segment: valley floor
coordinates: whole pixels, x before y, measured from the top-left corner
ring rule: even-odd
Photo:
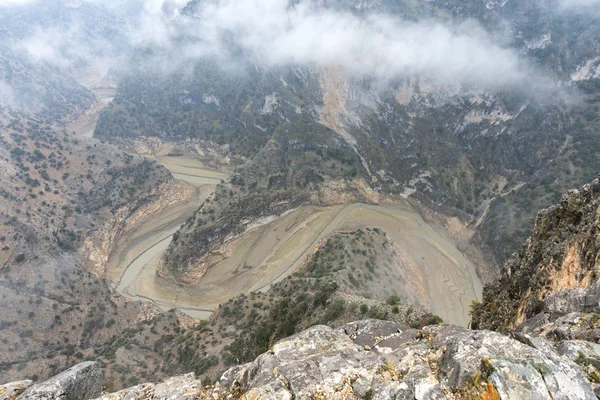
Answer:
[[[425,305],[446,321],[465,326],[468,322],[468,311],[472,300],[480,298],[482,285],[471,262],[461,253],[447,236],[424,221],[417,213],[402,205],[380,205],[352,204],[330,207],[304,206],[254,227],[239,237],[230,239],[224,246],[222,260],[206,274],[199,285],[182,287],[156,276],[156,265],[178,227],[199,204],[199,199],[206,197],[212,185],[197,183],[203,179],[208,182],[217,171],[197,169],[191,181],[199,185],[197,197],[131,227],[121,240],[109,263],[109,278],[113,280],[119,292],[131,298],[151,299],[162,308],[178,308],[197,318],[204,318],[220,304],[237,295],[254,291],[265,291],[272,285],[293,273],[314,251],[318,244],[335,231],[380,227],[402,250],[400,255],[407,265],[411,265],[413,279],[425,282],[426,293],[422,293]]]
[[[205,164],[193,155],[173,155],[151,156],[143,154],[168,168],[175,178],[184,181],[195,188],[195,194],[185,201],[174,204],[161,212],[129,225],[116,245],[107,264],[107,278],[118,292],[132,299],[151,301],[164,309],[177,308],[196,318],[207,318],[218,305],[237,295],[254,291],[266,291],[273,284],[290,275],[312,255],[316,247],[334,231],[367,228],[378,228],[386,232],[399,247],[404,265],[410,265],[412,279],[423,283],[422,305],[449,322],[466,327],[469,320],[469,307],[472,301],[481,297],[482,285],[474,266],[457,248],[455,243],[439,228],[426,223],[421,216],[404,204],[372,205],[356,204],[328,207],[305,206],[258,222],[240,237],[230,238],[215,257],[216,267],[211,268],[198,285],[183,287],[159,277],[156,273],[157,264],[179,227],[215,189],[216,185],[228,177],[228,169]],[[98,99],[97,105],[69,127],[83,136],[91,136],[100,110],[112,99],[113,91],[90,71],[82,73],[82,83],[95,92]]]

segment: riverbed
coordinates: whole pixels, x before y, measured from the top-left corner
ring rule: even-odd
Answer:
[[[208,271],[200,284],[186,287],[176,285],[157,276],[156,269],[160,257],[168,245],[175,230],[167,227],[162,232],[152,231],[154,240],[148,239],[146,248],[136,246],[132,247],[142,250],[137,257],[126,265],[117,289],[126,296],[144,299],[153,299],[160,307],[185,309],[192,315],[200,318],[205,317],[220,304],[239,294],[255,291],[266,291],[272,285],[293,273],[314,251],[318,243],[335,230],[350,230],[375,226],[385,231],[395,243],[399,245],[418,267],[427,288],[427,297],[433,313],[441,316],[445,321],[464,326],[468,323],[468,311],[472,300],[480,299],[482,286],[472,263],[458,250],[453,242],[439,229],[428,224],[415,212],[400,205],[385,205],[349,204],[344,206],[326,207],[305,206],[292,211],[273,221],[257,227],[231,242],[232,256]]]
[[[241,236],[230,240],[231,257],[209,270],[198,285],[182,287],[159,277],[156,273],[157,264],[178,228],[215,189],[216,185],[227,179],[230,171],[205,165],[194,153],[185,155],[148,157],[168,168],[174,177],[194,187],[196,193],[188,199],[127,227],[115,247],[107,265],[107,278],[118,292],[129,298],[152,302],[164,309],[176,308],[198,319],[207,318],[218,305],[239,294],[267,290],[275,283],[290,275],[309,258],[319,243],[334,231],[376,227],[386,232],[418,268],[419,277],[426,284],[425,303],[430,304],[432,312],[448,322],[466,327],[470,303],[481,297],[482,284],[475,271],[475,267],[458,249],[442,228],[426,223],[421,216],[403,203],[383,205],[351,204],[328,207],[304,206],[259,224]],[[81,135],[91,137],[100,111],[114,98],[114,89],[104,87],[98,77],[89,72],[81,77],[83,85],[95,92],[98,99],[97,105],[69,127]]]

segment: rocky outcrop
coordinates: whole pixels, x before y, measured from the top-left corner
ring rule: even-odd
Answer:
[[[95,400],[109,400],[152,399],[197,399],[200,394],[204,391],[201,384],[200,380],[196,380],[193,373],[171,378],[159,384],[147,383],[135,386],[116,393],[108,394],[101,396]]]
[[[44,382],[30,387],[17,399],[21,400],[45,400],[50,399],[73,400],[84,400],[93,398],[97,396],[101,393],[103,382],[103,372],[99,363],[93,362],[85,362],[75,366]]]
[[[600,366],[600,345],[580,340],[564,340],[554,341],[521,332],[511,337],[490,331],[474,331],[451,325],[435,325],[416,330],[389,321],[363,320],[335,329],[321,325],[315,326],[279,342],[252,362],[227,370],[216,385],[204,386],[191,374],[175,377],[158,384],[146,383],[119,392],[101,395],[97,400],[188,399],[423,399],[515,399],[519,398],[546,399],[596,399]],[[27,397],[34,393],[46,393],[47,398],[89,398],[90,390],[97,390],[97,373],[76,373],[89,370],[92,363],[83,363],[43,384],[32,387],[20,398],[35,399],[42,397]]]
[[[5,385],[0,385],[0,400],[12,400],[17,398],[21,394],[29,387],[33,384],[31,380],[24,380],[22,381],[13,382]]]
[[[490,396],[489,398],[540,398],[595,399],[592,386],[576,362],[578,347],[559,343],[560,351],[549,342],[541,340],[539,344],[525,344],[515,339],[491,331],[472,331],[449,325],[427,327],[420,332],[389,322],[368,320],[350,324],[338,330],[317,326],[276,344],[270,352],[262,355],[253,362],[230,370],[223,375],[220,383],[222,391],[240,395],[244,399],[340,398],[401,399],[453,398],[453,394],[465,397]],[[590,352],[590,359],[594,359],[596,353]]]
[[[600,224],[600,181],[597,179],[578,190],[571,190],[568,194],[564,195],[560,204],[542,211],[538,215],[533,234],[527,241],[519,254],[509,261],[500,279],[486,286],[484,290],[482,304],[476,305],[473,310],[473,327],[506,331],[544,311],[554,314],[558,313],[565,314],[575,311],[582,312],[598,308],[599,288],[593,284],[598,280],[600,265],[598,261],[600,246],[597,240]]]

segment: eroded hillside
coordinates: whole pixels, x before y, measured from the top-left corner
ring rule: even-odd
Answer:
[[[112,293],[103,277],[103,259],[128,220],[169,202],[169,192],[176,183],[165,169],[150,161],[135,157],[95,141],[80,140],[71,133],[2,107],[0,113],[1,128],[0,163],[2,171],[0,213],[2,220],[0,227],[0,290],[2,294],[3,310],[0,323],[0,367],[3,380],[19,375],[42,379],[86,357],[93,356],[96,349],[108,343],[134,321],[148,320],[160,312],[147,303],[129,303]]]

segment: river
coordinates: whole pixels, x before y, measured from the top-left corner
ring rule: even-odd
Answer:
[[[474,265],[458,250],[455,244],[440,228],[426,223],[419,214],[404,205],[381,205],[351,204],[329,207],[304,206],[257,226],[230,242],[232,256],[207,272],[199,285],[181,287],[157,276],[156,266],[176,230],[214,190],[217,184],[228,177],[228,171],[209,168],[196,158],[190,155],[182,157],[154,157],[176,177],[195,187],[195,195],[186,202],[176,204],[127,228],[116,245],[107,265],[107,278],[118,292],[129,298],[153,302],[164,309],[177,308],[198,319],[207,318],[218,305],[239,294],[267,290],[272,285],[293,273],[312,253],[319,242],[334,231],[373,227],[382,228],[418,268],[427,288],[426,299],[432,311],[448,322],[463,326],[468,323],[470,301],[481,298],[482,284],[476,274]],[[91,136],[100,110],[112,99],[114,92],[100,84],[101,80],[91,75],[81,77],[87,87],[94,91],[99,99],[96,107],[70,127],[83,136]]]

